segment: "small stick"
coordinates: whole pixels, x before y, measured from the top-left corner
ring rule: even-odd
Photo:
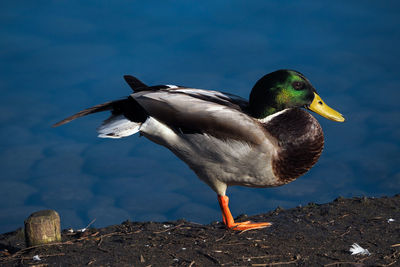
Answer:
[[[57,256],[63,256],[66,254],[64,253],[59,253],[55,254],[43,255],[39,255],[38,254],[39,258],[43,258]],[[32,260],[32,257],[21,257],[21,259],[28,260]]]
[[[299,260],[292,260],[294,261],[282,262],[274,262],[270,263],[256,264],[252,264],[252,266],[266,267],[267,266],[282,265],[292,264],[297,262]]]
[[[96,220],[96,218],[92,220],[85,228],[81,229],[80,229],[77,231],[84,232],[88,229],[89,226],[93,224]]]
[[[161,231],[154,232],[152,233],[157,234],[169,231],[177,228],[185,224],[183,223],[180,224],[175,226]]]
[[[338,262],[334,262],[327,264],[325,264],[324,267],[337,265],[340,264],[359,264],[359,262],[351,262],[337,261]]]
[[[265,256],[261,256],[247,257],[244,258],[248,259],[255,259],[266,258],[277,257],[281,255],[263,255]]]
[[[204,256],[213,262],[219,265],[221,265],[221,264],[218,259],[217,259],[210,255],[202,251],[198,250],[197,251],[198,253]]]
[[[62,242],[52,243],[44,244],[28,247],[20,250],[10,256],[9,257],[13,258],[25,252],[26,251],[39,247],[49,246],[58,245],[74,244],[73,242],[69,241],[64,241],[66,242]]]
[[[215,242],[217,242],[225,238],[226,234],[225,232],[224,235],[220,238],[216,239]]]

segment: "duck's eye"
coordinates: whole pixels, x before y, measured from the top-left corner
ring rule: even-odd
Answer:
[[[305,85],[301,82],[297,81],[292,84],[295,90],[299,90],[303,89],[303,85]]]

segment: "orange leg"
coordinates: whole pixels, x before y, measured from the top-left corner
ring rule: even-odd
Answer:
[[[222,213],[223,221],[226,226],[230,229],[235,230],[242,230],[259,229],[267,227],[271,225],[271,223],[267,222],[262,222],[258,223],[249,221],[243,222],[235,222],[228,207],[229,199],[227,196],[224,196],[218,195],[218,199]]]

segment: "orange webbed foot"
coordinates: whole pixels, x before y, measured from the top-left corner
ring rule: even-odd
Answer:
[[[253,222],[249,221],[241,222],[235,222],[228,207],[229,199],[227,196],[224,196],[218,195],[218,199],[222,213],[224,223],[229,229],[242,231],[247,230],[260,229],[268,227],[272,225],[271,223],[267,222]]]
[[[256,222],[246,221],[244,222],[234,222],[233,225],[227,225],[228,228],[233,230],[237,230],[241,231],[246,230],[260,229],[268,227],[272,225],[271,223],[267,222]]]

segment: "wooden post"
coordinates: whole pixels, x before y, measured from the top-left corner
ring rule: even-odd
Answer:
[[[27,247],[48,243],[61,241],[60,222],[60,218],[57,212],[53,210],[43,210],[34,213],[29,216],[25,221],[25,238]]]

